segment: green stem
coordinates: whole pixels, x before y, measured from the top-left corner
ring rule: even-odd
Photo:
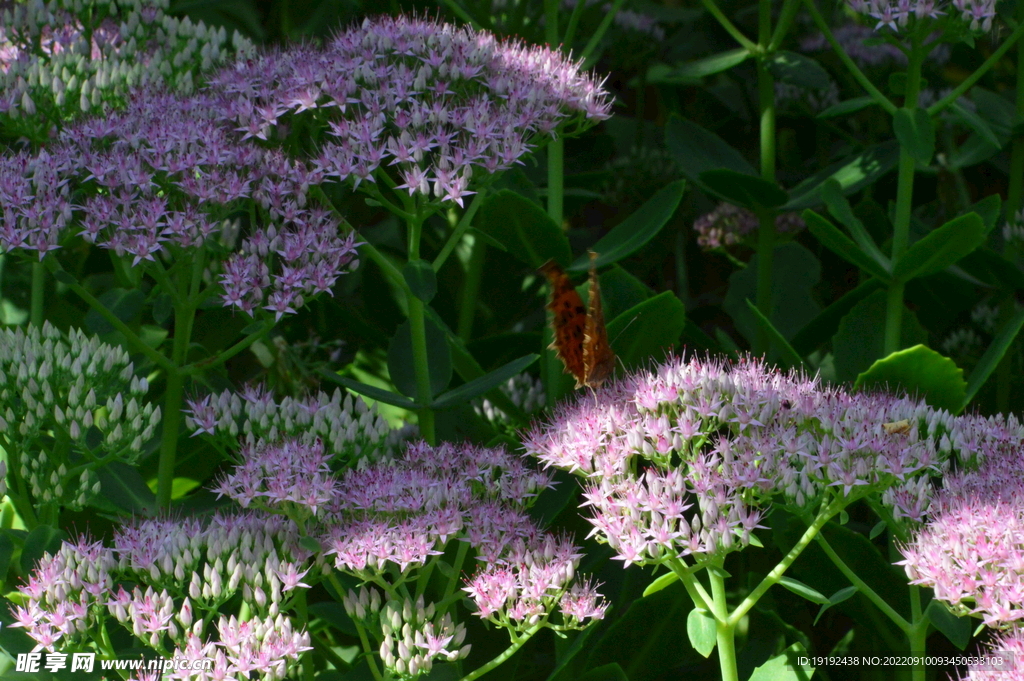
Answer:
[[[755,54],[759,52],[759,47],[746,37],[728,18],[715,3],[714,0],[701,0],[704,7],[735,40],[743,47]]]
[[[873,85],[870,80],[849,56],[833,35],[827,23],[818,10],[813,0],[805,0],[806,5],[816,26],[823,34],[832,47],[838,57],[850,73],[871,97],[890,115],[894,113],[897,108],[892,101]]]
[[[175,368],[171,361],[154,349],[149,346],[131,329],[82,286],[74,280],[72,276],[62,269],[55,259],[48,258],[43,261],[55,278],[65,284],[111,325],[124,335],[129,345],[135,350],[144,355],[158,366],[166,371],[170,371]]]
[[[558,47],[558,38],[559,34],[558,25],[558,19],[560,0],[544,0],[545,39],[551,49],[556,50]]]
[[[429,361],[427,347],[424,303],[414,295],[408,294],[407,299],[408,316],[410,328],[417,396],[417,401],[420,406],[418,417],[420,435],[431,445],[436,444],[436,437],[433,411],[429,406],[433,396],[431,391]],[[416,218],[408,222],[408,246],[410,263],[420,259],[420,245],[423,220],[417,212]]]
[[[432,263],[432,266],[435,272],[440,270],[446,260],[458,243],[471,224],[473,218],[485,199],[486,190],[483,189],[475,195],[473,199],[449,237],[441,251]]]
[[[487,663],[474,671],[462,677],[459,681],[473,681],[499,666],[506,661],[513,655],[538,631],[542,628],[539,624],[515,637],[511,645],[504,651]]]
[[[560,137],[552,141],[547,147],[547,214],[560,228],[563,223],[564,175],[564,139]]]
[[[449,600],[454,592],[459,580],[463,565],[468,553],[469,545],[469,541],[459,541],[451,576],[448,580],[442,600],[442,609],[438,616],[443,616],[449,607]]]
[[[779,21],[772,34],[767,50],[769,54],[777,50],[788,32],[796,15],[799,8],[799,0],[784,0],[783,6],[780,15]]]
[[[45,264],[37,260],[32,263],[31,292],[30,325],[41,329],[44,319]]]
[[[928,108],[929,115],[934,116],[952,104],[969,89],[986,73],[1001,60],[1003,56],[1024,34],[1024,21],[1022,21],[1002,45],[994,51],[986,61],[947,95]]]
[[[873,604],[905,633],[909,633],[912,625],[896,611],[852,570],[833,549],[827,540],[822,534],[818,534],[815,538],[820,547],[832,562],[859,592],[869,599]]]
[[[749,612],[768,589],[779,581],[784,575],[786,571],[806,548],[815,538],[828,521],[843,510],[848,505],[860,498],[856,493],[847,497],[835,499],[820,511],[797,542],[775,567],[746,597],[729,616],[729,623],[734,626]]]
[[[268,322],[263,322],[261,328],[245,337],[234,345],[212,357],[183,366],[180,370],[183,375],[194,375],[219,366],[246,349],[256,342],[266,337],[274,326]]]
[[[738,681],[738,674],[735,643],[735,634],[736,624],[731,622],[729,615],[727,597],[725,586],[725,574],[720,565],[708,570],[712,591],[712,611],[715,617],[716,625],[716,637],[720,671],[722,681]]]
[[[909,245],[909,236],[912,213],[914,181],[916,162],[910,151],[901,145],[898,167],[897,190],[891,257],[891,262],[896,264]],[[890,286],[887,299],[886,320],[884,335],[884,356],[889,355],[898,350],[901,344],[904,284],[896,282]],[[922,64],[925,54],[918,34],[911,34],[911,44],[908,65],[904,107],[912,116],[917,107],[920,89]]]
[[[457,334],[464,342],[468,342],[471,337],[486,254],[487,244],[480,237],[474,236],[467,265],[458,319]]]
[[[565,53],[571,53],[572,46],[579,20],[587,0],[577,0],[564,35],[562,39],[562,48]]]
[[[183,395],[184,376],[178,369],[168,371],[163,413],[163,426],[158,467],[158,477],[157,500],[159,507],[168,508],[171,500],[177,443],[179,438]],[[176,335],[175,346],[179,346]]]
[[[921,661],[912,667],[911,674],[912,681],[926,681],[926,668],[924,662],[926,650],[926,642],[929,623],[928,619],[924,617],[921,605],[921,588],[915,585],[910,585],[910,591],[911,613],[913,622],[908,633],[909,653],[913,659]]]
[[[583,61],[586,68],[591,67],[590,61],[605,34],[610,27],[615,17],[623,5],[626,0],[614,0],[611,8],[607,11],[598,27],[587,43],[580,55],[580,60]]]
[[[376,656],[376,652],[371,646],[364,627],[358,621],[353,619],[358,635],[371,671],[375,681],[384,681],[384,678],[377,665]]]
[[[760,152],[761,178],[769,182],[775,183],[776,149],[776,127],[775,82],[765,59],[759,59],[757,68],[760,116]],[[758,253],[758,269],[756,299],[757,308],[767,320],[772,318],[772,286],[775,240],[775,217],[772,211],[761,210],[759,216]],[[764,48],[772,38],[771,25],[771,0],[759,0],[759,47]],[[759,325],[754,354],[766,354],[770,344],[769,331]]]

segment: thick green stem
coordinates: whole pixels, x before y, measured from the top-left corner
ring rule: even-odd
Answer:
[[[408,317],[410,326],[414,371],[418,405],[419,403],[418,419],[420,434],[430,445],[436,444],[434,413],[429,406],[433,398],[430,382],[430,373],[427,347],[424,302],[410,293],[407,297]],[[420,260],[420,244],[423,218],[418,216],[409,222],[408,246],[410,262]]]
[[[895,264],[906,250],[909,244],[909,236],[913,202],[913,195],[916,161],[910,151],[901,145],[898,167],[897,190],[891,260]],[[900,350],[903,307],[903,283],[893,283],[890,288],[887,299],[886,320],[884,335],[884,356]],[[912,115],[917,108],[921,82],[921,70],[925,52],[919,34],[915,33],[911,35],[911,45],[908,63],[904,108]]]
[[[765,60],[760,59],[757,67],[760,116],[760,165],[762,179],[774,183],[776,162],[776,116],[774,79]],[[772,287],[775,238],[775,217],[773,211],[761,211],[759,217],[757,286],[756,303],[758,309],[767,320],[772,318]],[[759,37],[760,47],[765,48],[771,39],[771,3],[767,0],[759,0]],[[759,325],[754,351],[757,355],[767,353],[770,342],[769,330]]]
[[[911,674],[912,681],[926,681],[926,668],[924,663],[926,651],[926,643],[929,620],[924,616],[921,605],[921,588],[911,584],[910,589],[911,613],[913,622],[908,632],[909,654],[919,662],[912,667]]]
[[[712,591],[712,608],[716,623],[716,644],[718,653],[721,681],[738,681],[738,674],[735,643],[735,633],[736,625],[730,621],[725,583],[724,572],[720,569],[709,569],[708,573]]]
[[[45,265],[39,261],[34,261],[32,265],[31,294],[30,323],[33,327],[41,328],[44,320],[44,301],[45,279]]]
[[[477,237],[473,237],[469,258],[467,264],[458,320],[457,333],[462,340],[468,342],[471,337],[486,254],[487,243]]]

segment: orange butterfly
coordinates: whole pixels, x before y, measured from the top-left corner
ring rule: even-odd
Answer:
[[[582,300],[563,269],[554,261],[547,262],[540,270],[546,275],[552,286],[552,297],[548,307],[553,313],[554,340],[550,347],[557,351],[557,355],[565,366],[565,373],[570,373],[576,378],[576,389],[584,386],[595,388],[600,386],[614,370],[615,356],[608,342],[596,269],[597,254],[590,251],[591,267],[589,277],[589,309],[584,307]]]

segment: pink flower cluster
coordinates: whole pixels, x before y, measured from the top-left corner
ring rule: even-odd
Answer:
[[[546,465],[567,470],[585,478],[585,507],[589,507],[594,536],[610,545],[625,563],[654,564],[688,555],[699,561],[746,546],[772,500],[801,508],[816,506],[832,498],[878,492],[897,519],[922,520],[931,497],[931,487],[917,480],[942,471],[953,448],[966,454],[980,448],[979,434],[924,404],[883,394],[852,394],[824,387],[798,373],[782,374],[749,359],[733,365],[714,361],[671,359],[652,370],[638,373],[557,409],[549,422],[534,428],[525,439],[525,448]]]
[[[759,223],[757,216],[750,210],[727,203],[720,203],[714,210],[698,218],[692,226],[697,235],[698,245],[704,250],[712,250],[741,243],[746,236],[753,233],[758,229]],[[775,222],[776,230],[780,233],[794,233],[806,228],[803,220],[797,213],[784,213],[777,216]]]
[[[291,114],[312,116],[329,134],[313,162],[313,176],[374,183],[385,168],[393,167],[402,184],[386,179],[396,189],[461,205],[476,168],[492,173],[511,167],[544,136],[552,136],[560,125],[608,118],[611,102],[600,84],[556,51],[498,39],[491,34],[420,18],[383,16],[343,32],[321,49],[308,46],[268,54],[213,77],[210,87],[223,95],[222,113],[246,138],[271,139]]]
[[[113,549],[84,538],[65,544],[55,556],[45,555],[20,592],[26,604],[14,608],[15,626],[24,628],[40,649],[53,650],[87,642],[86,633],[97,631],[111,617],[143,642],[160,651],[175,648],[175,655],[190,659],[214,658],[214,668],[203,673],[183,669],[188,678],[212,681],[255,671],[264,679],[280,679],[302,651],[309,649],[309,634],[294,630],[280,609],[290,590],[309,587],[301,581],[309,568],[302,569],[313,554],[301,545],[297,525],[279,515],[218,512],[204,522],[194,518],[139,520],[116,531]],[[255,615],[246,622],[220,616],[214,629],[211,622],[222,606],[238,594]]]
[[[986,626],[1002,628],[1024,624],[1024,462],[1022,455],[1024,427],[1012,416],[1007,419],[974,417],[971,421],[983,438],[978,467],[971,466],[944,479],[942,488],[933,501],[928,522],[902,550],[904,567],[912,583],[932,587],[936,598],[946,602],[958,614],[979,617]]]

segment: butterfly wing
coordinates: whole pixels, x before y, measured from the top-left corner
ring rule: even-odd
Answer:
[[[604,320],[598,279],[595,264],[596,254],[590,251],[591,267],[589,278],[589,303],[586,317],[582,347],[583,377],[578,383],[595,388],[600,386],[613,371],[615,366],[615,356],[609,344]]]
[[[565,366],[565,373],[571,373],[577,381],[577,388],[584,384],[585,376],[584,350],[587,319],[587,311],[580,297],[562,268],[555,261],[549,261],[540,269],[548,278],[552,288],[552,295],[548,308],[553,312],[553,322],[554,340],[550,346]]]

